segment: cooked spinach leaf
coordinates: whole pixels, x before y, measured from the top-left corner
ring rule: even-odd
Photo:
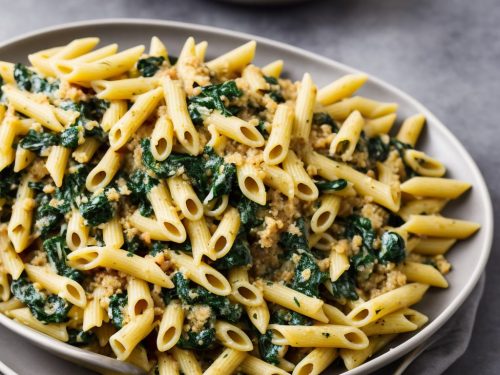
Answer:
[[[213,267],[219,270],[228,270],[234,267],[252,264],[252,258],[249,246],[245,232],[240,232],[237,237],[233,245],[228,253],[223,257],[219,259],[212,264]]]
[[[14,66],[13,74],[17,85],[21,89],[35,93],[40,93],[51,94],[59,88],[59,84],[57,81],[50,83],[47,79],[43,78],[33,71],[28,68],[24,65],[17,62]]]
[[[35,213],[35,226],[40,232],[42,238],[47,237],[50,233],[59,228],[61,222],[64,218],[63,213],[57,208],[49,204],[48,196],[42,193],[38,195],[44,198],[40,200]]]
[[[295,225],[299,230],[301,234],[300,235],[286,231],[286,232],[281,233],[280,237],[279,244],[290,256],[294,253],[296,253],[300,255],[306,253],[310,253],[305,223],[303,216],[295,221]]]
[[[265,361],[274,365],[278,365],[280,361],[280,357],[279,355],[281,351],[282,347],[278,345],[272,344],[272,339],[273,335],[271,330],[267,330],[265,334],[258,336],[258,343],[259,351],[261,358]]]
[[[120,329],[123,324],[123,310],[127,304],[128,300],[128,297],[126,293],[118,293],[110,296],[109,301],[108,314],[110,321],[116,328]]]
[[[319,297],[319,286],[328,278],[326,273],[322,272],[317,264],[313,255],[309,248],[307,237],[307,231],[305,225],[305,221],[302,217],[296,220],[295,225],[300,230],[300,235],[288,232],[283,232],[280,237],[279,244],[285,251],[289,258],[294,254],[301,256],[295,268],[294,277],[290,285],[291,288],[312,297]]]
[[[150,150],[150,139],[145,138],[141,140],[142,158],[143,165],[150,171],[160,178],[165,178],[175,176],[181,167],[185,173],[191,178],[197,182],[197,185],[201,185],[206,179],[203,167],[203,161],[199,158],[194,156],[183,154],[178,154],[174,153],[170,154],[168,158],[163,161],[157,161],[153,156]]]
[[[189,305],[200,304],[208,305],[214,312],[217,317],[228,321],[234,323],[238,322],[241,317],[243,310],[239,304],[233,303],[226,297],[213,294],[204,288],[200,286],[191,287],[189,280],[185,278],[181,272],[177,272],[173,278],[177,293],[182,302]]]
[[[69,248],[67,246],[65,238],[62,236],[56,236],[43,241],[43,248],[46,254],[50,264],[55,271],[60,275],[70,278],[76,281],[82,281],[83,277],[83,273],[69,266],[66,262],[67,256],[70,252]]]
[[[336,124],[332,118],[328,113],[320,112],[318,112],[313,114],[313,119],[312,121],[314,125],[325,125],[323,124],[329,125],[332,129],[332,131],[336,133],[339,130]]]
[[[158,184],[158,180],[154,178],[149,175],[144,171],[139,169],[134,171],[127,182],[127,186],[131,193],[130,197],[133,204],[137,204],[139,207],[139,211],[142,216],[148,217],[153,214],[153,210],[150,202],[147,197],[147,195],[154,186]]]
[[[130,254],[136,254],[141,256],[146,254],[150,251],[149,250],[145,243],[141,239],[139,236],[133,236],[131,239],[125,238],[124,244],[122,248],[128,252]]]
[[[158,71],[165,60],[165,58],[161,56],[152,56],[147,58],[139,59],[137,63],[137,68],[140,73],[143,77],[150,77],[154,76],[157,71]]]
[[[205,161],[205,171],[209,173],[210,177],[210,181],[208,187],[208,194],[203,201],[208,202],[231,192],[232,187],[236,177],[236,168],[234,164],[229,163],[225,163],[223,158],[216,154],[212,148],[207,147],[204,151]]]
[[[84,128],[81,126],[70,126],[70,127],[63,131],[60,135],[60,144],[65,147],[74,149],[78,146],[78,142],[81,137],[83,137],[84,132]]]
[[[35,152],[39,154],[42,150],[44,150],[51,146],[60,144],[60,140],[59,135],[48,132],[38,132],[31,128],[26,135],[21,139],[19,145],[23,148]]]
[[[4,81],[2,75],[0,75],[0,103],[4,103],[5,101],[4,93],[3,92],[2,87],[4,83]]]
[[[355,283],[354,279],[351,274],[351,272],[345,272],[334,282],[332,282],[332,286],[333,296],[336,298],[345,298],[349,300],[356,300],[359,298],[355,288]]]
[[[262,120],[261,119],[256,127],[259,132],[263,135],[265,139],[268,139],[269,135],[265,126],[265,121]]]
[[[211,110],[218,110],[225,116],[231,116],[235,114],[235,108],[230,108],[225,106],[223,98],[230,100],[241,96],[242,92],[237,87],[235,81],[227,81],[221,84],[211,85],[202,87],[199,95],[190,97],[188,101],[188,109],[193,122],[198,125],[201,125],[203,121],[203,114],[204,114]]]
[[[14,172],[12,167],[8,167],[0,171],[0,198],[15,197],[19,184],[20,178],[20,174]]]
[[[321,271],[314,258],[310,253],[303,253],[296,267],[294,277],[290,286],[293,289],[312,297],[319,297],[319,286],[328,279],[327,273]]]
[[[325,181],[315,182],[316,187],[317,187],[320,192],[331,191],[340,191],[346,188],[348,184],[346,180],[344,179],[336,179],[338,180],[329,181]]]
[[[150,252],[149,254],[154,257],[155,256],[160,253],[163,253],[167,248],[167,247],[166,243],[159,241],[152,241],[151,247],[150,248]]]
[[[93,226],[97,226],[110,220],[113,216],[113,207],[107,197],[104,192],[90,198],[87,203],[80,204],[80,212],[83,217],[89,225]]]
[[[72,207],[77,208],[76,201],[78,197],[82,195],[85,189],[85,184],[86,178],[89,172],[89,167],[81,164],[72,169],[74,169],[72,173],[66,174],[64,178],[63,185],[56,190],[55,197],[59,202],[58,208],[63,214],[69,212]]]
[[[350,262],[352,267],[357,270],[365,270],[371,267],[374,263],[376,259],[375,255],[373,253],[373,242],[375,239],[375,232],[372,228],[371,221],[367,218],[356,215],[351,215],[346,219],[345,236],[351,239],[356,235],[362,236],[362,245],[360,251],[355,255],[351,257]]]
[[[262,206],[257,203],[252,201],[242,194],[238,187],[234,187],[231,193],[230,198],[230,202],[232,206],[237,208],[239,212],[240,216],[241,223],[243,228],[247,231],[259,226],[263,223],[263,219],[259,217],[259,211]]]
[[[87,101],[81,101],[77,102],[69,101],[65,101],[60,104],[60,108],[77,112],[80,114],[73,124],[70,126],[78,126],[85,127],[89,121],[93,121],[100,122],[105,112],[109,106],[109,102],[105,100],[93,97]],[[86,130],[89,131],[96,131],[94,130]]]
[[[215,335],[215,330],[214,326],[215,318],[211,312],[210,317],[206,322],[204,326],[199,331],[195,332],[191,330],[183,332],[176,345],[184,349],[205,350],[211,348],[215,343],[216,338]],[[190,306],[190,309],[196,308],[196,306]],[[211,309],[210,307],[207,308]]]
[[[277,103],[284,103],[285,101],[284,97],[283,96],[280,91],[272,91],[268,93],[268,94],[271,99]]]
[[[197,157],[184,154],[170,154],[168,158],[163,161],[157,161],[150,152],[150,139],[144,139],[141,141],[142,153],[142,161],[144,166],[150,171],[160,178],[167,178],[183,172],[189,177],[190,181],[200,198],[207,201],[214,199],[230,192],[236,175],[236,169],[233,164],[225,163],[223,158],[219,156],[210,148],[206,148],[203,155]]]
[[[23,275],[16,280],[13,280],[11,284],[11,291],[15,298],[16,298],[27,306],[34,317],[41,322],[45,324],[54,323],[59,323],[67,321],[67,315],[71,306],[67,301],[55,295],[50,295],[46,297],[36,289],[32,283]]]
[[[378,259],[383,263],[391,262],[398,263],[402,262],[406,256],[405,247],[405,243],[402,237],[398,234],[394,232],[384,232],[381,238],[381,248],[378,254]]]
[[[389,152],[389,144],[384,143],[380,136],[376,136],[368,139],[367,142],[367,148],[370,159],[382,162],[386,160],[388,156]]]
[[[86,331],[70,328],[68,330],[68,335],[69,337],[67,343],[71,345],[77,346],[81,346],[90,344],[95,338],[95,334],[91,331]]]

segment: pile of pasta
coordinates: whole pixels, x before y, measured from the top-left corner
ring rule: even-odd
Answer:
[[[99,38],[85,38],[28,55],[30,66],[0,61],[0,206],[0,313],[59,340],[126,361],[158,374],[319,374],[335,362],[350,369],[360,365],[402,333],[418,330],[429,319],[410,307],[420,301],[429,287],[447,288],[445,276],[451,266],[443,256],[457,240],[469,237],[480,227],[475,223],[440,215],[445,205],[471,188],[468,182],[445,178],[445,165],[415,147],[426,120],[420,113],[405,119],[393,137],[397,105],[352,95],[368,80],[366,74],[354,73],[339,78],[318,90],[307,72],[299,83],[280,77],[284,63],[280,59],[260,68],[252,64],[257,44],[253,40],[212,60],[205,60],[207,43],[188,38],[177,58],[169,55],[161,40],[153,36],[148,54],[142,45],[119,51],[116,43],[95,49]]]

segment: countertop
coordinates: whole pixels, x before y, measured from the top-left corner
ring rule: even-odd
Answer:
[[[87,0],[83,1],[37,0],[1,0],[0,41],[46,26],[86,19],[121,17],[155,18],[191,22],[227,28],[256,34],[292,44],[337,60],[379,77],[407,92],[428,107],[457,137],[466,147],[479,166],[488,184],[495,209],[495,221],[500,222],[500,127],[498,111],[500,104],[500,9],[497,0],[479,0],[475,1],[455,0],[440,1],[430,0],[337,0],[311,1],[282,7],[249,7],[208,0]],[[499,244],[500,236],[496,231],[492,252],[488,266],[485,292],[479,308],[474,333],[467,351],[445,374],[500,374],[500,313],[500,274],[497,270],[500,259]],[[33,362],[34,373],[62,373],[56,362],[43,361],[43,370],[37,364],[41,356],[50,356],[12,335],[12,345],[0,347],[0,359],[8,364],[16,352],[23,352],[23,360]],[[64,373],[83,374],[89,373],[72,365]],[[2,331],[3,339],[13,334]]]

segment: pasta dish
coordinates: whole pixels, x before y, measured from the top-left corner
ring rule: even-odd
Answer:
[[[204,59],[208,44],[189,37],[176,58],[157,37],[153,37],[147,54],[143,45],[119,51],[116,43],[97,48],[99,38],[89,37],[28,55],[30,65],[0,61],[0,313],[63,342],[129,362],[155,374],[319,374],[330,366],[356,368],[400,335],[423,327],[429,318],[411,307],[422,299],[429,287],[448,288],[445,276],[452,268],[444,256],[457,240],[468,238],[480,228],[476,223],[443,216],[440,210],[471,188],[468,182],[445,178],[445,165],[415,147],[426,120],[418,113],[403,120],[395,131],[397,104],[379,101],[356,94],[369,78],[360,72],[332,78],[333,82],[318,89],[308,72],[297,82],[281,76],[284,62],[280,59],[262,67],[252,64],[257,43],[249,42],[214,59]]]

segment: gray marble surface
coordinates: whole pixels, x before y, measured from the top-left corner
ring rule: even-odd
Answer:
[[[64,0],[0,0],[0,41],[38,28],[72,21],[97,18],[127,17],[157,18],[199,23],[254,33],[298,46],[337,60],[382,78],[414,96],[433,112],[453,131],[473,156],[486,178],[495,207],[500,209],[500,125],[496,111],[500,106],[500,5],[498,0],[375,0],[328,0],[278,7],[249,7],[208,0]],[[447,370],[446,374],[500,374],[500,292],[499,251],[495,248],[499,245],[500,237],[496,232],[493,249],[487,269],[487,282],[469,349],[460,360]],[[8,363],[21,350],[24,360],[33,362],[34,372],[40,354],[27,343],[12,340],[13,345],[0,348],[1,359]],[[496,210],[496,221],[500,222],[500,210]],[[70,373],[77,374],[84,373],[76,369]],[[51,373],[58,371],[47,366]]]

